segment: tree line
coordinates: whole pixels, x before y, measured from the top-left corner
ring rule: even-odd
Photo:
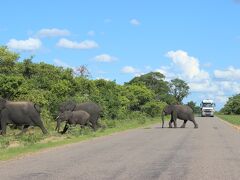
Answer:
[[[136,77],[122,85],[117,84],[115,81],[110,81],[102,79],[96,79],[96,80],[89,78],[89,72],[85,66],[80,66],[78,69],[79,73],[76,74],[73,69],[56,66],[42,62],[38,63],[33,63],[33,56],[20,61],[20,54],[9,50],[6,46],[0,46],[0,97],[10,100],[17,101],[31,101],[40,105],[43,109],[42,113],[45,121],[47,120],[52,121],[57,115],[61,103],[70,100],[74,101],[78,103],[90,101],[98,103],[103,109],[102,117],[109,119],[122,119],[132,114],[137,114],[155,117],[159,115],[166,104],[181,104],[184,97],[186,97],[189,93],[189,87],[186,82],[178,78],[174,79],[169,82],[165,80],[165,76],[158,72],[152,72]]]

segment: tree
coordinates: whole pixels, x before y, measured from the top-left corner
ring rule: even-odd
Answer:
[[[140,84],[144,85],[153,91],[156,95],[156,100],[159,100],[167,102],[168,99],[173,99],[168,97],[171,95],[169,94],[170,88],[169,90],[168,82],[164,80],[165,76],[159,72],[151,72],[146,74],[145,74],[138,77],[135,77],[130,81],[126,84]]]
[[[169,83],[170,89],[171,94],[175,97],[178,103],[182,104],[182,100],[189,94],[189,88],[188,84],[184,81],[180,79],[176,78],[176,79],[171,80],[170,85]]]
[[[23,71],[22,73],[24,77],[30,79],[34,73],[33,64],[32,62],[33,56],[29,57],[31,58],[25,59],[23,61]]]
[[[86,65],[83,65],[79,66],[76,70],[76,74],[79,74],[81,78],[82,77],[89,77],[91,75]]]
[[[12,99],[19,93],[19,89],[23,82],[24,82],[24,78],[20,76],[12,75],[6,75],[0,74],[0,96],[7,99]]]
[[[225,114],[240,114],[240,94],[236,94],[238,95],[235,95],[229,98],[227,102],[224,106],[220,111],[224,113]]]
[[[124,92],[126,96],[129,100],[129,110],[134,111],[140,111],[142,106],[148,102],[152,101],[153,100],[155,95],[153,91],[145,86],[146,85],[139,85],[133,84],[135,85],[125,85],[125,92]]]
[[[185,105],[187,105],[192,108],[193,112],[196,113],[200,113],[201,108],[200,107],[196,105],[196,102],[190,101]]]
[[[0,46],[0,74],[11,74],[14,70],[15,65],[20,56],[19,55],[19,54],[9,51],[7,47],[5,46]]]

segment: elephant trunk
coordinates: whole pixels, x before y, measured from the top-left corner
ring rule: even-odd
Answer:
[[[164,120],[165,112],[163,110],[162,115],[162,128],[164,128]]]

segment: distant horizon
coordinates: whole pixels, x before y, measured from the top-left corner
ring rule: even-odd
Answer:
[[[98,1],[50,1],[33,2],[29,0],[18,2],[10,0],[2,2],[3,9],[0,13],[0,44],[6,46],[11,50],[20,53],[22,59],[35,55],[33,62],[38,62],[42,61],[54,65],[73,68],[83,65],[87,65],[93,79],[101,78],[109,80],[115,80],[119,84],[130,81],[133,77],[150,72],[160,72],[165,75],[167,81],[176,78],[182,79],[190,85],[190,95],[184,99],[184,103],[194,101],[199,105],[202,99],[213,99],[216,104],[216,109],[220,110],[230,97],[240,92],[240,25],[238,21],[240,17],[240,0],[230,0],[220,2],[216,0],[210,1],[205,0],[193,2],[189,0],[179,1],[174,0],[161,2],[157,1],[128,1],[110,2],[106,0]]]

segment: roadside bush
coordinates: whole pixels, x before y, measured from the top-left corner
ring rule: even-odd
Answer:
[[[220,111],[221,113],[228,114],[240,114],[240,94],[237,94],[237,95],[230,97],[227,102],[224,106]]]
[[[141,111],[147,114],[152,117],[159,116],[160,116],[163,109],[166,105],[166,103],[164,102],[155,101],[152,101],[148,102],[144,105],[141,107]]]

